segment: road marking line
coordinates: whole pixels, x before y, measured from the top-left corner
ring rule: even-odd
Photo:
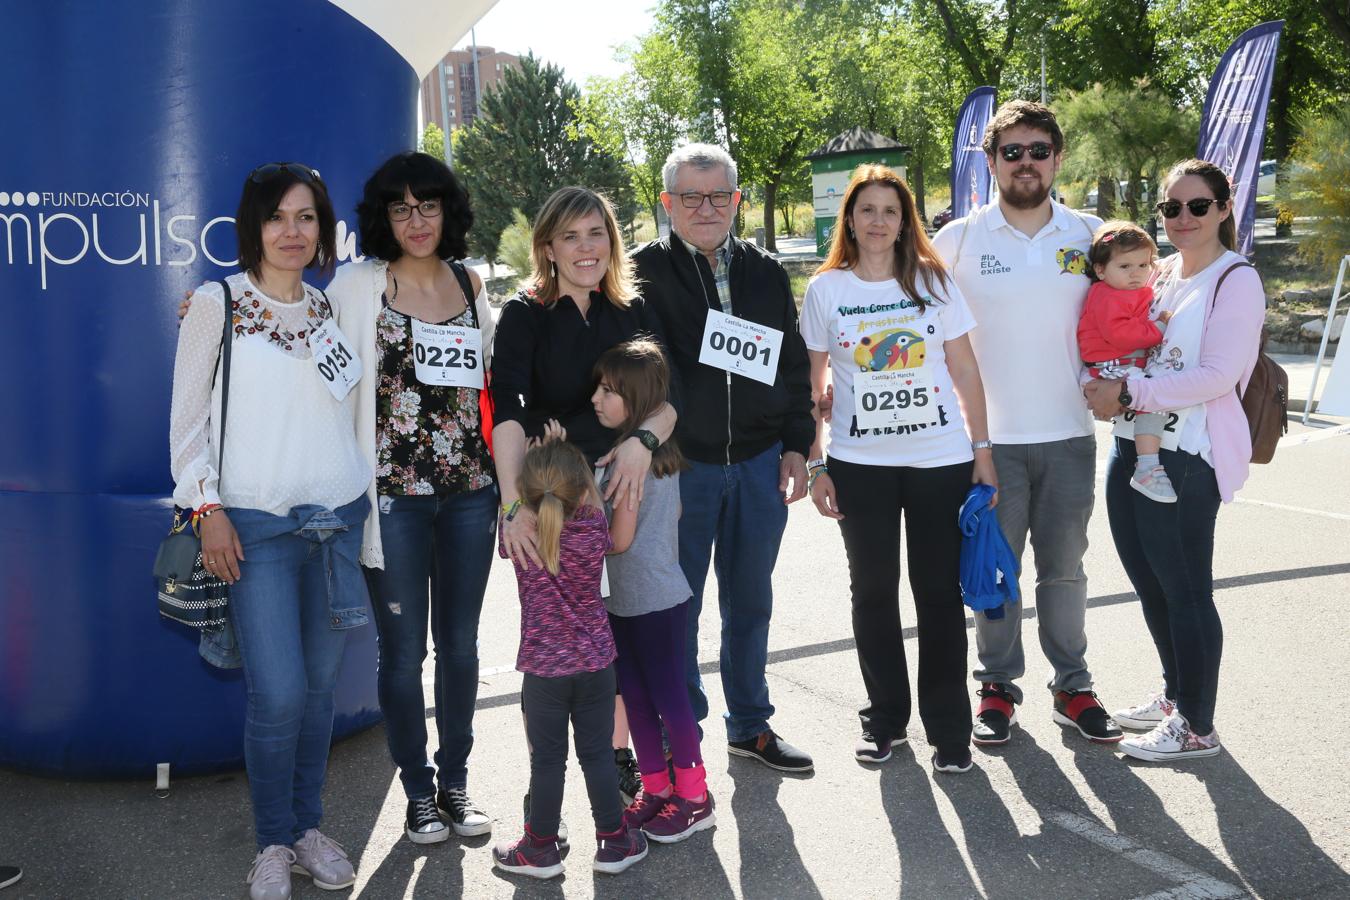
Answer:
[[[1276,502],[1237,497],[1236,501],[1240,503],[1261,506],[1339,520],[1350,521],[1350,514],[1333,512],[1278,503]]]
[[[1282,448],[1312,443],[1338,436],[1350,434],[1350,424],[1329,428],[1285,436],[1278,441],[1277,448]]]
[[[1160,900],[1164,897],[1179,900],[1226,900],[1248,896],[1247,891],[1217,879],[1167,854],[1147,848],[1124,836],[1082,816],[1062,810],[1046,811],[1045,817],[1048,821],[1169,880],[1180,882],[1180,887],[1151,895],[1140,900]]]

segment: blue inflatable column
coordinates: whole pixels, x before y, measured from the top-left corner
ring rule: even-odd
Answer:
[[[232,217],[245,176],[260,162],[301,160],[321,170],[340,216],[341,259],[355,255],[354,208],[364,179],[385,157],[415,145],[417,76],[407,62],[375,33],[327,0],[133,0],[119,4],[51,0],[7,5],[0,114],[9,135],[0,145],[0,576],[0,765],[69,777],[150,776],[156,763],[167,762],[183,773],[242,766],[244,691],[239,674],[216,671],[199,659],[192,635],[158,617],[150,574],[154,553],[169,521],[168,413],[176,332],[174,309],[184,290],[236,268]],[[374,626],[352,632],[339,688],[337,731],[344,734],[377,721]]]

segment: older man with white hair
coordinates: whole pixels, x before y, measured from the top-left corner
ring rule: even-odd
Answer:
[[[687,635],[687,675],[696,718],[707,718],[708,702],[697,667],[698,619],[709,565],[716,567],[722,628],[720,662],[729,753],[754,758],[782,772],[811,770],[812,758],[777,736],[768,723],[773,714],[765,673],[772,602],[772,576],[787,518],[787,505],[805,496],[805,458],[814,434],[807,351],[798,333],[796,307],[786,271],[765,251],[730,234],[740,196],[735,162],[720,146],[694,143],[675,150],[665,162],[662,202],[672,221],[672,235],[640,247],[633,255],[645,300],[657,313],[681,387],[684,411],[675,434],[692,468],[681,476],[680,564],[693,592]]]

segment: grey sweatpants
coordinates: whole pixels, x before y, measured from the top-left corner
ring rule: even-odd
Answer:
[[[1000,524],[1014,555],[1020,559],[1030,535],[1036,579],[1036,620],[1041,647],[1055,674],[1048,685],[1052,691],[1090,689],[1092,683],[1085,659],[1086,576],[1081,562],[1088,546],[1087,527],[1095,499],[1095,439],[1092,435],[1036,444],[995,444],[994,459],[999,481],[999,502],[996,509]],[[1025,671],[1020,608],[997,620],[975,615],[979,665],[973,673],[976,681],[1005,684],[1019,704],[1024,696],[1016,681]]]

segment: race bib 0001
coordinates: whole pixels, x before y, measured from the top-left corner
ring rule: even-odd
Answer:
[[[770,385],[774,384],[783,338],[782,331],[709,309],[699,359],[700,363],[743,376]]]

